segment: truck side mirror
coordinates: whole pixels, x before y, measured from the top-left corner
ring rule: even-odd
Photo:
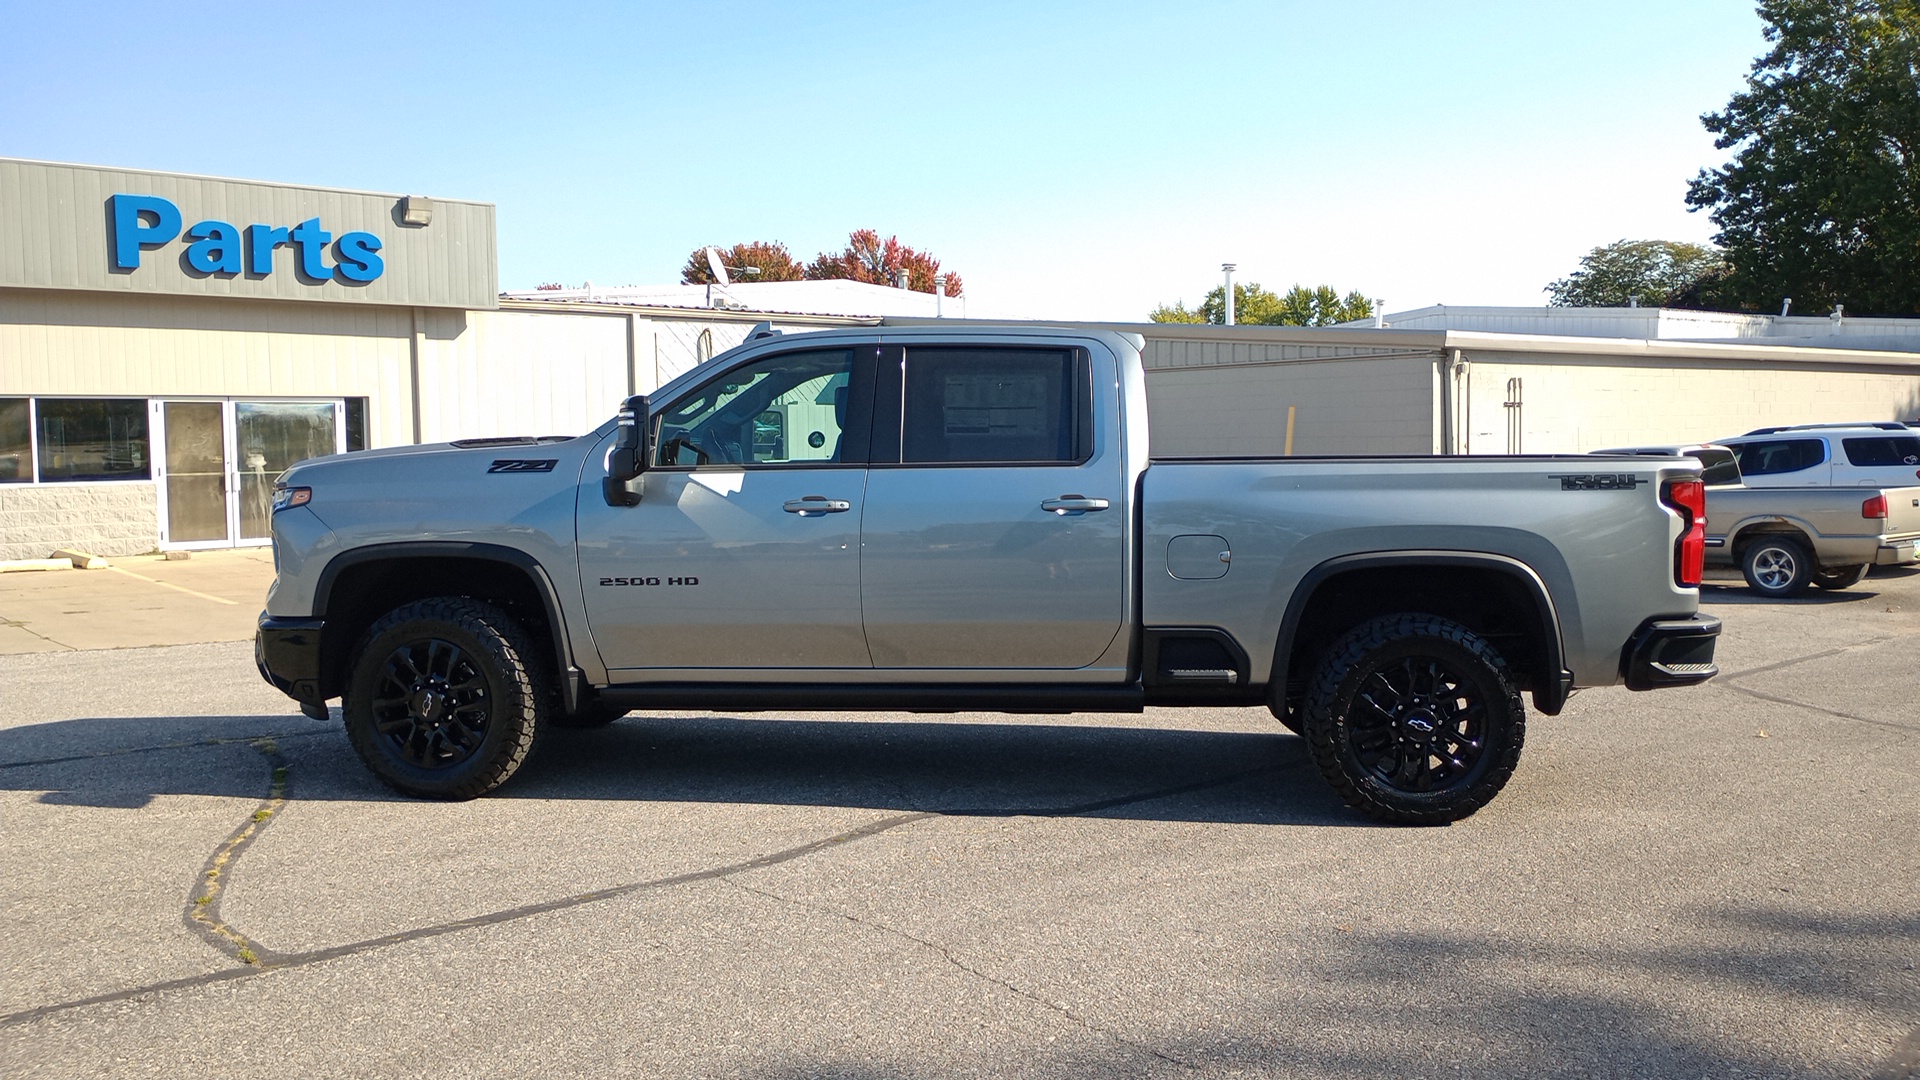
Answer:
[[[649,402],[647,395],[634,395],[624,402],[618,415],[618,429],[614,446],[608,455],[608,474],[604,481],[604,498],[609,506],[632,506],[640,503],[640,496],[626,486],[647,469],[651,456],[651,428]]]

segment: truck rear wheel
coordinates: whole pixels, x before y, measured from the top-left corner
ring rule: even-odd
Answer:
[[[547,707],[542,654],[527,632],[496,606],[468,598],[442,597],[409,603],[380,618],[369,628],[352,665],[343,711],[350,743],[371,771],[394,790],[416,797],[456,800],[471,799],[495,789],[511,777],[529,756]]]
[[[1863,564],[1833,567],[1823,567],[1814,571],[1812,579],[1813,584],[1828,590],[1842,590],[1857,584],[1867,576],[1869,565]]]
[[[1308,691],[1302,712],[1304,734],[1319,770],[1347,804],[1381,821],[1404,824],[1444,824],[1470,815],[1497,795],[1516,768],[1524,739],[1525,710],[1499,653],[1465,626],[1436,616],[1410,613],[1380,617],[1351,630],[1329,649]]]
[[[1805,544],[1797,539],[1786,536],[1764,536],[1750,543],[1743,552],[1741,562],[1743,574],[1750,588],[1768,597],[1781,598],[1796,596],[1805,591],[1813,578],[1814,562]]]

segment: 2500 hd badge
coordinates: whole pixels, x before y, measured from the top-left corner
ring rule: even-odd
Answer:
[[[599,586],[658,586],[662,585],[673,586],[696,586],[700,583],[698,577],[686,576],[684,577],[670,577],[663,579],[659,577],[604,577],[599,579]]]

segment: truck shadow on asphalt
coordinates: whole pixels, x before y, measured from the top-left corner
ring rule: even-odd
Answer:
[[[1371,825],[1341,804],[1315,770],[1303,741],[1283,732],[1216,732],[1125,727],[924,720],[821,720],[634,714],[600,730],[550,730],[518,776],[488,798],[610,800],[845,807],[962,815],[1084,815],[1102,818],[1247,824]],[[297,717],[88,718],[0,730],[0,791],[38,791],[43,804],[138,810],[165,794],[258,798],[266,792],[272,767],[286,765],[290,800],[413,802],[386,789],[357,761],[338,723],[320,724]]]

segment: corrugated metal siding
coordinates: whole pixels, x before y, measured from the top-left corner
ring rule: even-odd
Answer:
[[[1319,344],[1288,344],[1252,341],[1193,340],[1154,337],[1147,339],[1144,354],[1145,367],[1150,371],[1182,368],[1282,363],[1385,357],[1433,357],[1439,355],[1433,350],[1384,348],[1370,345],[1350,346]]]
[[[1284,453],[1288,406],[1295,407],[1294,455],[1429,454],[1437,448],[1434,359],[1424,356],[1282,364],[1200,365],[1184,368],[1150,368],[1147,375],[1152,455],[1167,457],[1218,456],[1276,456]]]
[[[627,393],[627,319],[619,317],[497,312],[427,312],[420,370],[423,441],[515,435],[578,435],[591,429],[615,414]]]
[[[497,306],[495,210],[490,204],[434,199],[432,223],[422,228],[397,224],[398,195],[349,192],[146,172],[0,159],[0,287],[72,289],[121,293],[262,298],[355,304],[489,309]],[[295,271],[297,253],[290,247],[277,251],[272,274],[192,276],[182,265],[186,230],[201,220],[223,220],[243,230],[253,223],[288,229],[314,216],[336,238],[349,231],[367,231],[381,238],[385,272],[372,282],[355,286],[339,280],[309,285]],[[179,206],[183,236],[163,247],[143,251],[139,269],[123,273],[113,269],[108,199],[119,193],[162,197]]]

